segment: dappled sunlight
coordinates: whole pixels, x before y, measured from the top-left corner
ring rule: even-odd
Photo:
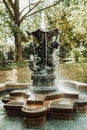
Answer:
[[[23,83],[27,82],[31,82],[31,72],[28,67],[29,66],[25,67],[19,68],[14,68],[10,70],[0,70],[0,83],[5,82],[23,82]]]
[[[17,73],[17,69],[14,68],[12,71],[8,72],[9,73],[7,78],[9,78],[7,79],[11,82],[17,82],[18,77]]]

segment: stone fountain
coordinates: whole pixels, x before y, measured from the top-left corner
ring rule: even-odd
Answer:
[[[59,44],[58,44],[57,40],[59,33],[58,29],[54,29],[50,31],[46,31],[39,29],[37,29],[37,30],[31,33],[28,32],[29,36],[30,34],[37,40],[37,44],[33,43],[30,43],[29,47],[30,53],[31,51],[30,58],[32,54],[33,58],[33,61],[31,57],[30,60],[29,66],[33,72],[32,76],[31,76],[33,81],[32,88],[34,92],[38,92],[42,93],[47,92],[45,93],[49,92],[48,93],[52,91],[56,91],[57,87],[57,86],[54,85],[55,77],[56,79],[54,72],[55,67],[53,57],[53,53],[54,49],[58,49]],[[54,37],[54,42],[53,40]]]
[[[68,119],[68,120],[72,119],[72,114],[75,112],[82,112],[87,111],[87,97],[85,96],[80,95],[79,91],[83,90],[87,91],[87,84],[69,81],[55,81],[56,78],[55,73],[55,66],[53,57],[53,53],[55,49],[58,49],[59,43],[58,45],[57,39],[59,34],[59,30],[58,29],[54,29],[50,31],[46,31],[39,29],[35,30],[37,31],[31,32],[32,33],[27,32],[28,34],[33,36],[35,40],[34,42],[29,44],[30,56],[29,62],[29,66],[32,71],[31,80],[32,78],[32,84],[28,84],[27,88],[23,90],[16,90],[11,92],[2,99],[2,100],[5,104],[4,103],[4,107],[9,115],[13,115],[14,116],[19,114],[21,116],[25,117],[26,121],[25,122],[30,125],[39,125],[44,123],[48,118],[51,119],[51,118],[58,119]],[[73,88],[69,91],[65,91],[58,89],[61,87],[60,84],[61,83],[64,85],[66,90],[68,85],[71,88]]]

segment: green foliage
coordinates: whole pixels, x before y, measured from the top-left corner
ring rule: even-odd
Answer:
[[[6,59],[3,53],[0,51],[0,65],[1,67],[5,67],[6,65]]]
[[[87,49],[86,47],[83,51],[82,49],[82,53],[83,57],[87,58]]]
[[[45,22],[46,24],[48,29],[49,29],[57,27],[61,32],[60,39],[60,43],[62,47],[63,45],[63,50],[61,53],[61,57],[64,58],[68,57],[70,53],[71,50],[76,47],[79,47],[80,41],[83,40],[86,42],[87,42],[87,14],[86,16],[87,9],[86,4],[87,6],[87,0],[61,0],[60,4],[57,4],[56,6],[46,10],[45,12],[44,10],[45,16]],[[40,28],[41,20],[41,12],[35,13],[37,14],[32,15],[26,19],[23,20],[21,26],[19,23],[22,15],[19,15],[19,18],[17,19],[16,20],[20,20],[15,22],[15,19],[12,19],[11,15],[9,15],[7,9],[0,9],[0,18],[2,19],[2,23],[0,20],[1,27],[0,25],[0,39],[5,42],[6,42],[6,38],[13,34],[12,33],[16,32],[21,34],[21,38],[20,41],[24,41],[24,42],[28,41],[24,34],[25,30],[32,31],[38,29],[36,28]],[[44,2],[45,1],[41,2],[40,3],[40,4],[34,8],[32,12],[47,6],[50,4],[50,0],[48,3],[48,1]],[[14,12],[10,4],[9,8],[11,9],[12,13],[13,15],[14,13]],[[86,56],[86,49],[83,53],[83,56]],[[57,0],[53,0],[53,2],[57,3]],[[32,9],[32,7],[34,5],[30,5]],[[77,55],[76,53],[75,51],[75,55]]]
[[[24,61],[15,62],[13,66],[15,66],[15,68],[18,68],[28,66],[29,62],[28,64],[28,61],[22,60]]]
[[[80,48],[74,48],[72,51],[74,59],[75,59],[75,62],[79,62],[80,60],[78,59],[82,58],[82,54],[80,50],[78,49]]]
[[[8,25],[8,23],[9,19],[8,14],[5,9],[3,5],[2,8],[0,10],[0,43],[6,43],[6,39],[11,36],[12,36],[12,34]]]
[[[6,21],[9,26],[10,30],[11,28],[12,33],[19,32],[20,32],[20,28],[16,25],[10,20],[8,20]]]
[[[30,58],[29,45],[25,46],[23,46],[22,49],[22,54],[24,59],[29,59]]]
[[[84,1],[80,0],[75,0],[77,1],[71,0],[64,0],[64,1],[59,4],[60,5],[55,6],[55,9],[54,7],[48,11],[46,12],[49,23],[50,28],[57,27],[58,27],[58,28],[61,32],[59,40],[61,45],[62,47],[63,45],[63,48],[60,56],[62,56],[62,58],[66,58],[66,56],[68,57],[70,53],[71,50],[72,52],[72,49],[80,46],[80,42],[83,41],[87,42],[87,29],[86,31],[87,25],[87,17],[86,13],[87,11],[86,4],[87,6],[87,1],[83,0]],[[83,55],[81,54],[81,50],[77,51],[79,50],[74,50],[73,54],[74,56],[76,61],[79,61],[80,56],[82,59]]]
[[[61,60],[62,61],[64,61],[62,60],[66,58],[69,57],[70,49],[70,47],[67,43],[65,46],[61,45],[59,51],[59,56]]]
[[[0,53],[0,61],[3,61],[5,58],[3,53],[2,52],[1,50]]]
[[[64,0],[64,5],[66,6],[70,6],[70,0]]]
[[[8,53],[7,54],[7,60],[14,60],[14,51],[11,46],[10,49]]]

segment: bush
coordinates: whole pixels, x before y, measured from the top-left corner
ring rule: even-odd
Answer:
[[[87,58],[87,49],[83,49],[85,50],[82,50],[82,53],[83,57]]]
[[[80,60],[79,59],[83,57],[82,53],[81,52],[78,48],[74,48],[72,52],[73,52],[73,55],[75,62],[79,62]]]
[[[7,54],[7,60],[14,60],[14,51],[10,46],[10,50]]]
[[[0,66],[5,67],[6,65],[6,59],[2,51],[0,51]]]

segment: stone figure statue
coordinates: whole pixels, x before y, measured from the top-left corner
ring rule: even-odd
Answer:
[[[39,73],[43,71],[44,70],[48,70],[50,72],[54,70],[53,57],[53,53],[54,49],[57,49],[59,45],[57,41],[56,42],[59,33],[58,29],[54,29],[50,31],[45,31],[38,29],[36,31],[29,33],[27,30],[28,35],[33,35],[34,39],[35,37],[37,41],[37,44],[33,43],[30,43],[29,45],[30,55],[34,56],[33,57],[33,61],[31,58],[30,61],[29,66],[33,72],[38,73],[39,71]],[[55,35],[55,38],[53,42],[52,39],[54,37]]]

